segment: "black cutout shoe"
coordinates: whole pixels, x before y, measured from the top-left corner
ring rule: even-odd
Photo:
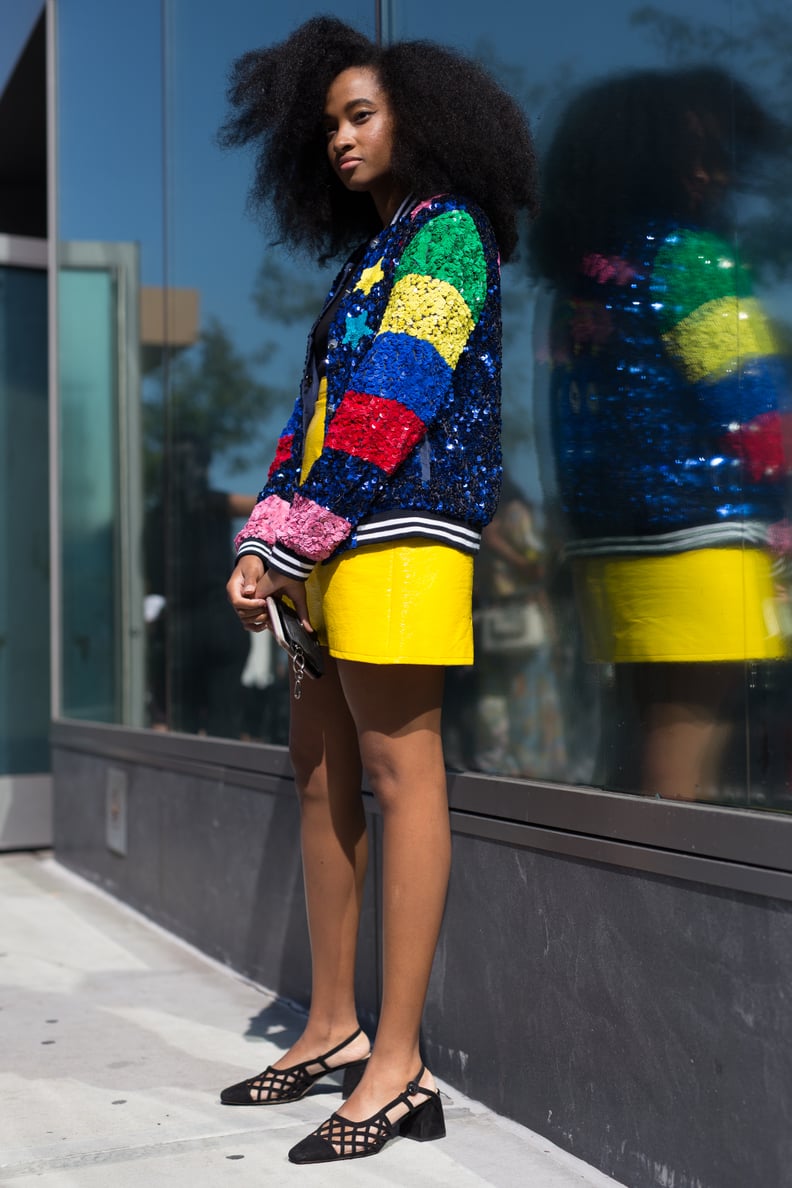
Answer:
[[[344,1098],[349,1097],[359,1083],[364,1071],[368,1058],[330,1067],[326,1061],[348,1045],[362,1033],[362,1027],[332,1049],[314,1059],[283,1069],[277,1069],[270,1066],[257,1076],[243,1081],[221,1090],[220,1099],[222,1104],[239,1106],[284,1104],[300,1100],[317,1080],[331,1073],[344,1071],[342,1091]]]
[[[405,1091],[370,1118],[360,1122],[351,1122],[336,1112],[318,1128],[289,1151],[289,1161],[299,1164],[319,1163],[365,1157],[378,1153],[389,1139],[397,1134],[418,1141],[429,1141],[442,1138],[446,1133],[442,1105],[438,1091],[423,1088],[418,1083],[425,1070],[423,1064],[416,1077],[407,1084]],[[393,1122],[388,1117],[388,1112],[398,1105],[407,1105],[408,1111]],[[423,1095],[423,1100],[414,1105],[409,1099],[419,1094]]]

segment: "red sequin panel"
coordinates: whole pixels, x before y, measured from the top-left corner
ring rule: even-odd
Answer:
[[[774,411],[761,414],[749,421],[730,430],[723,442],[726,451],[740,458],[745,466],[752,481],[775,480],[787,470],[788,464],[785,459],[782,416]]]
[[[397,401],[367,394],[347,391],[327,430],[324,448],[340,450],[375,465],[388,474],[392,473],[423,435],[425,431],[424,423],[413,411]]]
[[[268,472],[268,481],[282,464],[290,458],[293,440],[293,434],[288,434],[280,438],[278,442],[275,455]]]

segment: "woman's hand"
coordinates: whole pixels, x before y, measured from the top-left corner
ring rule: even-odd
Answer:
[[[226,587],[228,597],[244,628],[257,632],[268,627],[265,598],[257,589],[266,576],[263,561],[257,556],[247,555],[242,557],[234,569]]]
[[[274,571],[265,571],[263,560],[255,555],[247,555],[242,557],[233,571],[226,588],[228,597],[244,628],[254,632],[259,632],[270,627],[265,600],[269,596],[286,596],[293,604],[305,628],[311,632],[304,583],[281,575]]]

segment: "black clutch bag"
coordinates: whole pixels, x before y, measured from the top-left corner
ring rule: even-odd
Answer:
[[[266,601],[273,633],[278,644],[288,653],[295,667],[295,676],[299,670],[314,678],[320,678],[324,670],[322,650],[317,638],[306,631],[294,609],[280,599],[269,596]]]

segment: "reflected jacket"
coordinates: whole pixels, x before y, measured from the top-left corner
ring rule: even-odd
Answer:
[[[324,307],[339,298],[329,329],[326,365],[327,403],[322,451],[300,482],[305,434],[316,404],[318,381],[313,339],[318,319],[309,336],[306,366],[298,399],[280,440],[257,504],[236,540],[237,556],[256,554],[278,572],[304,581],[316,565],[351,547],[421,536],[474,554],[479,547],[481,530],[495,512],[501,483],[500,420],[501,331],[499,258],[491,227],[481,210],[463,200],[445,195],[418,203],[407,199],[388,226],[351,258],[335,281]]]
[[[557,299],[552,332],[551,418],[558,483],[571,537],[565,549],[568,555],[670,553],[705,547],[766,543],[769,525],[783,517],[787,470],[782,442],[782,406],[789,393],[788,367],[769,321],[753,295],[751,278],[729,243],[706,229],[665,225],[644,228],[618,256],[586,255],[574,294]]]

